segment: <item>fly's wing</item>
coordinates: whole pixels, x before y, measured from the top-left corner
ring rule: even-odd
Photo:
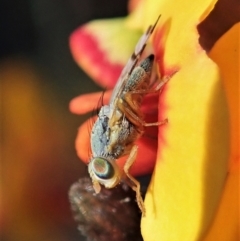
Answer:
[[[109,105],[111,106],[110,112],[109,119],[113,116],[118,98],[120,97],[126,83],[132,71],[136,65],[144,49],[149,38],[154,30],[157,23],[160,17],[161,16],[159,16],[154,25],[150,25],[147,30],[141,37],[136,45],[135,49],[121,73],[120,76],[117,81],[116,85],[113,90]]]

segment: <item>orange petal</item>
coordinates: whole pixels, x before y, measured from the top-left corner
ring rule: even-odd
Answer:
[[[72,99],[69,105],[69,108],[72,113],[77,114],[81,114],[79,115],[85,114],[94,110],[96,110],[103,105],[107,104],[109,101],[112,91],[108,91],[104,92],[100,92],[87,94],[81,95]]]
[[[210,57],[220,66],[223,77],[223,82],[226,93],[230,115],[230,137],[231,145],[229,159],[229,171],[220,203],[211,227],[204,241],[212,241],[216,240],[227,241],[231,241],[238,240],[240,236],[239,229],[239,189],[240,191],[239,184],[240,177],[239,166],[240,162],[239,153],[239,102],[238,98],[240,93],[239,86],[239,63],[236,61],[239,57],[239,38],[240,24],[238,23],[222,36],[210,52]]]
[[[239,41],[240,23],[234,25],[215,45],[209,54],[212,59],[217,63],[221,70],[221,73],[223,77],[223,83],[227,98],[228,105],[230,116],[230,134],[231,138],[230,161],[230,170],[237,169],[239,168],[239,153],[240,149],[239,130],[239,109],[240,111],[239,102],[240,91],[239,86],[239,60],[238,62],[240,52],[239,49]]]

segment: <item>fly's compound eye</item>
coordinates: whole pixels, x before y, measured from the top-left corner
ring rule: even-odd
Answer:
[[[112,165],[106,160],[102,158],[94,158],[92,162],[92,166],[93,170],[92,170],[95,174],[96,176],[102,179],[109,179],[113,177],[114,175],[114,169]]]
[[[88,166],[88,170],[91,177],[94,185],[97,186],[97,182],[103,185],[107,188],[112,188],[114,187],[120,182],[121,178],[121,174],[119,170],[119,168],[114,160],[108,160],[104,158],[100,157],[94,157],[90,162]],[[96,189],[100,190],[100,187],[98,183],[98,188]]]

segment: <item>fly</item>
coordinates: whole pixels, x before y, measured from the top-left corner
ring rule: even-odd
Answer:
[[[129,170],[136,158],[138,148],[135,143],[143,134],[146,127],[151,126],[161,125],[167,122],[167,120],[160,122],[150,123],[146,123],[140,109],[144,96],[149,93],[159,91],[164,84],[168,81],[170,77],[163,80],[154,88],[150,88],[150,82],[154,59],[154,54],[150,55],[138,64],[144,49],[149,38],[153,32],[159,19],[159,16],[154,25],[150,25],[146,32],[140,38],[131,57],[122,71],[112,94],[109,104],[101,107],[98,117],[91,131],[91,143],[92,157],[88,166],[88,170],[92,180],[96,194],[100,192],[101,188],[100,183],[107,188],[112,188],[119,184],[124,174],[127,176],[130,181],[130,185],[136,193],[136,197],[137,203],[144,217],[145,211],[143,200],[140,191],[140,183],[134,177],[130,175]],[[119,168],[116,163],[116,159],[126,155],[129,155],[123,169],[124,173]]]

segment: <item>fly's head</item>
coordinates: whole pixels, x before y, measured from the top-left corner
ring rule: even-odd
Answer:
[[[103,157],[94,157],[90,162],[88,166],[88,171],[92,180],[94,189],[96,193],[100,193],[101,188],[100,184],[104,185],[107,188],[112,188],[116,186],[120,182],[121,178],[121,173],[118,166],[117,165],[115,160],[110,160]]]

